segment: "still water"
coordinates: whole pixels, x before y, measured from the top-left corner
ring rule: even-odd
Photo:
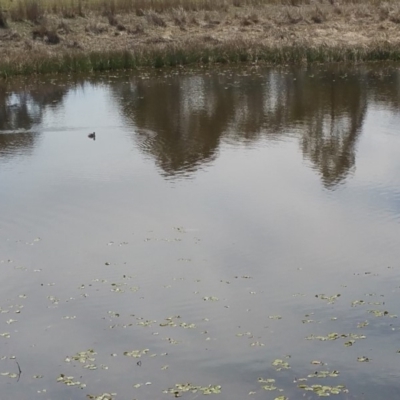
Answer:
[[[180,397],[191,400],[207,397],[221,400],[262,399],[315,399],[324,394],[339,399],[394,399],[400,397],[400,272],[400,71],[399,66],[379,66],[268,69],[264,68],[143,71],[137,73],[83,77],[49,77],[0,83],[0,399],[87,399],[154,400]],[[87,138],[95,130],[96,140]]]

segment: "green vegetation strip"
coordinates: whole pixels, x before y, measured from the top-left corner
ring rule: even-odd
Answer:
[[[317,47],[295,46],[273,47],[262,47],[249,43],[226,43],[215,47],[187,46],[178,47],[173,45],[162,48],[146,49],[141,48],[136,51],[123,50],[119,51],[95,52],[88,53],[80,52],[67,52],[51,56],[40,54],[33,58],[28,54],[25,58],[23,53],[18,59],[0,60],[0,76],[5,77],[16,75],[24,75],[48,73],[69,73],[134,69],[140,67],[151,67],[155,68],[202,64],[253,62],[262,62],[275,65],[345,62],[390,61],[400,61],[400,47],[388,44],[377,45],[371,48],[357,47],[333,47],[323,46]]]

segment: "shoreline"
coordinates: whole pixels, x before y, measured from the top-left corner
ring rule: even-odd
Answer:
[[[400,5],[385,3],[385,7],[367,3],[338,5],[327,0],[326,4],[303,5],[299,7],[268,4],[238,7],[228,6],[221,10],[200,10],[168,9],[158,12],[148,10],[124,13],[88,11],[84,14],[65,17],[65,13],[43,12],[35,22],[25,19],[17,21],[11,20],[12,11],[2,12],[5,27],[0,28],[0,76],[99,71],[152,67],[223,63],[259,62],[274,65],[344,62],[400,61]]]

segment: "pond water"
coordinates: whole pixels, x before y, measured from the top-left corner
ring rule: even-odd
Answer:
[[[393,399],[399,397],[400,305],[400,68],[394,65],[267,69],[260,67],[149,71],[81,77],[41,77],[0,83],[0,388],[2,399],[124,399],[150,400],[180,397],[190,400],[208,397],[219,399],[315,399],[325,394],[338,399]],[[95,130],[95,141],[87,136]]]

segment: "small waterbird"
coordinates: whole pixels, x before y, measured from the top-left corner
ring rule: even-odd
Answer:
[[[88,136],[88,138],[95,140],[96,139],[96,135],[94,131],[92,134],[91,132]]]

